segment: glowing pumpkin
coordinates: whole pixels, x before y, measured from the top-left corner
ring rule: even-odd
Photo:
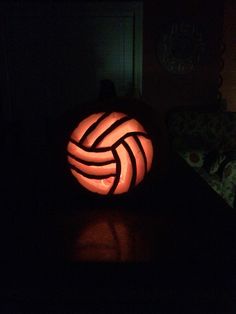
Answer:
[[[146,174],[151,168],[153,156],[153,146],[151,140],[142,126],[139,122],[123,113],[118,112],[108,113],[101,112],[93,114],[81,121],[72,133],[67,148],[69,165],[72,173],[79,183],[90,191],[101,194],[120,194],[124,193],[141,182]]]

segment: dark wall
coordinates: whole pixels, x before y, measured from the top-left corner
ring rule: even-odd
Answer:
[[[221,90],[223,96],[227,102],[227,110],[232,111],[236,111],[236,61],[235,57],[236,49],[235,41],[236,25],[236,5],[235,1],[229,0],[225,0],[224,5],[224,23],[223,32],[225,48],[224,55],[223,53],[224,67],[222,73],[223,78],[223,82]]]
[[[197,0],[173,1],[167,0],[165,1],[145,1],[144,4],[143,62],[143,94],[145,99],[156,108],[160,115],[164,116],[168,109],[178,105],[210,105],[215,102],[217,93],[220,40],[222,31],[223,19],[223,1],[207,1]],[[176,22],[186,21],[192,22],[197,24],[203,36],[205,48],[200,64],[197,65],[193,71],[184,75],[180,75],[168,72],[159,61],[156,51],[158,39],[169,23]]]
[[[83,108],[86,102],[96,99],[99,93],[99,84],[101,80],[110,79],[115,82],[119,95],[125,95],[134,83],[133,72],[133,33],[134,5],[123,3],[106,3],[79,1],[29,2],[24,1],[18,2],[9,1],[0,4],[0,25],[1,29],[0,46],[1,50],[0,61],[3,67],[2,75],[3,95],[3,112],[6,118],[17,120],[25,119],[29,120],[47,117],[56,117],[75,106]]]
[[[208,105],[214,103],[217,95],[218,81],[219,50],[223,21],[223,1],[184,0],[149,1],[143,1],[143,98],[158,111],[161,117],[165,116],[166,111],[176,105]],[[77,103],[81,98],[81,92],[93,83],[94,72],[99,65],[99,60],[94,56],[92,47],[87,48],[88,43],[82,33],[78,42],[78,33],[75,29],[79,26],[77,17],[68,15],[70,22],[60,19],[56,2],[54,2],[54,17],[42,11],[43,18],[37,13],[39,17],[31,17],[22,6],[15,5],[11,18],[7,17],[2,9],[1,28],[1,61],[4,70],[1,75],[3,88],[2,95],[6,115],[12,106],[16,108],[15,116],[25,116],[23,112],[33,106],[37,109],[41,106],[47,106],[49,114],[56,108],[62,107],[66,101],[70,107]],[[200,26],[205,42],[205,54],[200,64],[191,72],[185,75],[177,75],[169,72],[160,64],[157,54],[157,43],[161,35],[172,21],[183,21],[194,22]],[[81,58],[81,44],[85,51],[90,51],[91,55],[83,54],[84,63],[78,62]]]
[[[44,10],[45,4],[41,7],[38,3],[35,10],[33,5],[31,9],[23,4],[20,6],[12,5],[13,12],[9,12],[11,7],[6,8],[6,15],[3,14],[2,25],[2,37],[1,43],[3,47],[3,63],[5,75],[3,78],[6,89],[3,91],[5,116],[10,115],[13,120],[24,119],[36,119],[47,116],[56,116],[61,114],[66,108],[70,108],[87,100],[86,98],[88,89],[94,95],[94,87],[96,87],[96,67],[98,67],[98,61],[94,52],[94,47],[90,47],[86,31],[81,31],[82,23],[82,19],[69,14],[62,16],[56,4],[49,10]]]

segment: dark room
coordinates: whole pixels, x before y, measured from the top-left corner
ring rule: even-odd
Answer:
[[[1,131],[2,144],[1,163],[2,198],[1,205],[1,280],[0,313],[236,313],[236,279],[235,268],[236,244],[236,0],[80,1],[50,0],[44,1],[0,1]]]

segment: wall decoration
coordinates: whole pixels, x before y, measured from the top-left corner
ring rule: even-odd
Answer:
[[[99,112],[91,115],[81,121],[72,133],[67,147],[68,159],[70,170],[73,175],[82,186],[91,191],[96,193],[105,195],[110,194],[121,194],[127,192],[133,187],[139,184],[151,167],[153,158],[153,148],[152,141],[143,127],[138,121],[120,112]]]
[[[199,27],[199,26],[194,23],[185,21],[178,21],[170,24],[164,29],[158,40],[157,45],[157,55],[160,62],[165,69],[170,73],[183,75],[192,72],[203,60],[206,50],[206,42],[202,32]]]

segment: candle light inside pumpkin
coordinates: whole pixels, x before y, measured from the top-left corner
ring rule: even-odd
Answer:
[[[102,113],[94,114],[82,121],[72,133],[67,149],[68,153],[68,161],[70,165],[72,173],[80,184],[81,184],[90,191],[101,194],[121,194],[127,192],[132,187],[140,183],[151,167],[153,156],[153,148],[151,140],[142,126],[139,122],[123,113],[115,112],[113,113]]]

